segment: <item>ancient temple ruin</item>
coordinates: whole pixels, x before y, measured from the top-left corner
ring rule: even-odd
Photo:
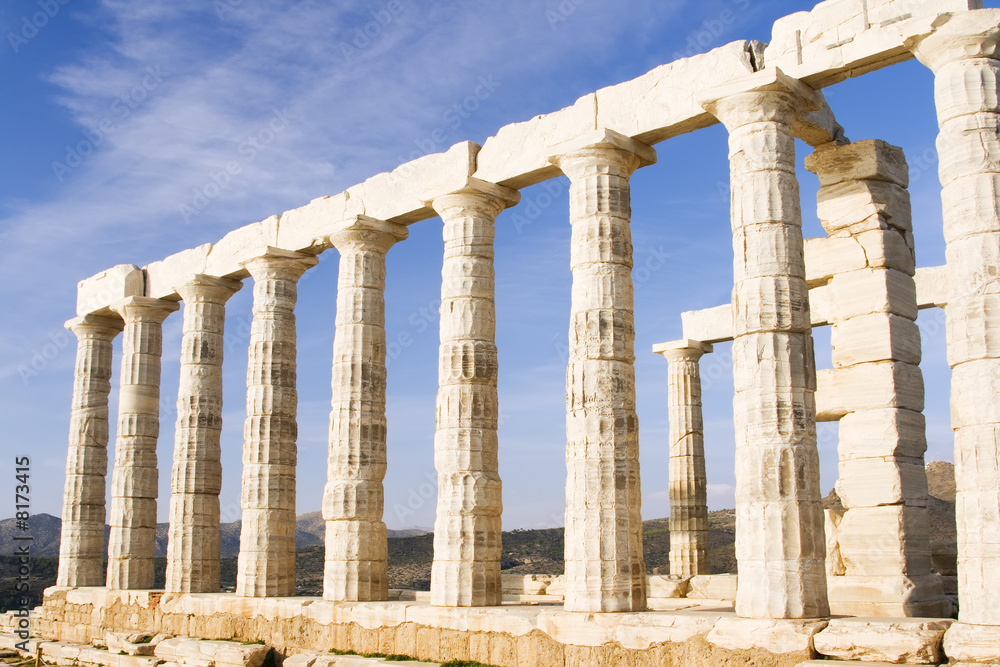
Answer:
[[[87,643],[108,630],[149,630],[209,639],[261,640],[284,654],[332,648],[407,654],[428,659],[469,658],[500,665],[605,664],[623,654],[634,664],[715,664],[732,651],[851,659],[883,655],[879,642],[922,643],[921,660],[1000,661],[1000,271],[1000,10],[980,9],[978,0],[829,0],[775,22],[771,43],[738,41],[587,95],[571,107],[501,128],[481,146],[466,141],[351,187],[146,266],[120,265],[80,283],[77,316],[66,324],[78,337],[58,584],[48,591],[36,623],[43,637]],[[657,610],[643,558],[635,397],[630,175],[657,160],[654,145],[720,122],[729,130],[734,268],[733,302],[682,315],[684,339],[659,345],[670,384],[670,567],[675,583],[706,574],[707,519],[699,360],[723,340],[733,344],[738,579],[732,606]],[[494,218],[519,203],[519,189],[561,175],[570,179],[572,297],[567,384],[565,569],[558,603],[548,606],[505,604],[501,570],[493,252]],[[430,599],[389,599],[382,482],[386,467],[384,284],[386,253],[407,239],[407,226],[438,215],[445,224],[435,449],[438,499]],[[296,281],[332,248],[340,254],[327,482],[322,502],[326,531],[324,598],[294,598]],[[947,264],[915,267],[906,161],[901,150],[874,138],[849,143],[821,91],[825,87],[914,57],[934,72]],[[926,523],[925,436],[917,311],[924,307],[945,309],[957,491],[959,620],[931,566]],[[253,295],[242,484],[242,529],[236,593],[219,593],[220,448],[223,330],[226,301],[250,279]],[[177,310],[183,319],[180,392],[169,502],[166,591],[152,591],[158,472],[156,457],[162,322]],[[841,517],[822,511],[815,422],[839,421]],[[828,236],[803,240],[795,140],[813,147],[805,164],[819,178],[818,215]],[[124,341],[110,508],[105,509],[112,340]],[[834,369],[815,372],[812,327],[831,326]],[[112,526],[107,554],[103,547],[105,522]],[[698,640],[704,663],[690,658]]]

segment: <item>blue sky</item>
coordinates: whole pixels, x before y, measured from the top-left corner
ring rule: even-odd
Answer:
[[[773,20],[813,4],[790,0],[636,0],[626,3],[573,0],[481,2],[222,0],[9,0],[0,7],[0,69],[4,90],[0,155],[0,437],[4,443],[0,475],[13,476],[14,456],[31,455],[33,512],[60,514],[75,340],[61,325],[75,313],[76,282],[118,263],[146,264],[327,194],[334,194],[411,158],[467,140],[481,143],[503,125],[568,106],[587,92],[641,75],[665,62],[741,38],[768,40]],[[570,287],[566,178],[523,189],[521,205],[497,219],[496,261],[501,417],[500,450],[506,529],[562,525],[564,484],[565,367]],[[726,133],[719,125],[657,145],[659,163],[633,175],[637,371],[644,519],[667,516],[666,361],[650,352],[651,344],[681,337],[679,312],[728,302],[732,280]],[[442,244],[439,218],[411,225],[409,239],[389,252],[387,300],[389,457],[385,519],[390,528],[434,524],[433,440]],[[944,263],[931,74],[911,61],[825,90],[830,103],[850,139],[878,138],[903,147],[910,161],[918,267]],[[329,250],[301,282],[299,300],[299,512],[319,510],[325,473],[338,254]],[[229,301],[225,368],[223,520],[237,520],[251,284]],[[733,506],[732,384],[726,344],[703,361],[710,506]],[[942,314],[922,312],[929,460],[952,459]],[[181,324],[179,313],[165,323],[160,446],[160,520],[166,517]],[[816,178],[801,171],[805,236],[823,235],[815,216]],[[836,479],[836,427],[820,427],[824,490]],[[830,366],[829,333],[816,331],[818,367]],[[112,447],[117,394],[112,390]],[[809,147],[798,143],[800,164]]]

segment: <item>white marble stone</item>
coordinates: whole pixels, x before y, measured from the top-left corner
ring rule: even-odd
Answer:
[[[699,360],[703,354],[712,352],[712,346],[698,341],[682,340],[677,342],[654,345],[653,351],[663,355],[668,362],[669,476],[670,513],[669,518],[670,549],[669,554],[670,574],[680,577],[712,573],[708,555],[708,523],[707,490]]]
[[[220,495],[222,479],[220,439],[222,424],[222,370],[224,343],[225,303],[243,285],[238,281],[196,274],[184,279],[173,288],[184,300],[179,383],[171,482],[165,589],[169,592],[215,592],[219,591],[220,545]]]
[[[125,325],[119,317],[103,317],[88,315],[68,321],[65,326],[76,335],[78,341],[74,376],[62,517],[57,586],[98,586],[105,583],[105,497],[108,460],[110,379],[112,374],[112,342]]]
[[[703,93],[702,102],[729,130],[734,260],[733,323],[734,422],[736,435],[736,471],[737,557],[740,573],[735,612],[743,618],[819,618],[827,615],[822,506],[820,502],[818,454],[816,447],[812,339],[803,251],[800,204],[791,127],[801,113],[821,106],[811,88],[774,70],[766,70]]]
[[[295,595],[295,558],[297,431],[296,350],[295,308],[298,281],[304,272],[319,263],[315,257],[268,247],[259,256],[245,260],[242,264],[254,279],[253,314],[249,345],[247,380],[247,404],[243,446],[241,499],[242,517],[236,588],[237,595],[251,597]]]
[[[437,509],[434,531],[434,556],[431,575],[431,600],[434,605],[457,606],[500,605],[503,593],[500,572],[502,507],[497,434],[499,411],[497,390],[498,362],[495,339],[494,268],[494,225],[497,214],[520,201],[518,192],[473,179],[459,190],[434,197],[432,204],[443,220],[444,257],[442,271],[439,370],[434,458],[438,482]]]
[[[386,391],[384,287],[386,254],[390,247],[407,237],[406,226],[358,216],[332,235],[328,241],[340,252],[337,304],[332,373],[332,407],[330,421],[327,481],[322,502],[325,534],[324,599],[338,601],[385,600],[388,594],[386,527],[383,521],[383,479],[386,467],[386,439],[385,396]]]
[[[629,177],[637,167],[656,161],[653,149],[609,130],[588,133],[575,141],[552,148],[553,161],[570,179],[571,267],[573,274],[567,383],[567,475],[565,548],[565,609],[572,611],[642,611],[645,607],[645,567],[642,554],[641,496],[638,457],[638,424],[635,409],[634,332]]]
[[[834,619],[813,638],[816,651],[824,656],[838,660],[861,661],[882,661],[890,663],[927,664],[937,664],[943,660],[942,640],[952,621],[945,619],[940,620],[914,619],[851,618],[847,619]]]
[[[130,297],[111,306],[124,320],[123,351],[120,378],[118,423],[111,488],[111,502],[109,521],[107,587],[114,589],[148,589],[153,587],[154,576],[155,533],[157,518],[156,503],[159,485],[156,450],[159,432],[159,393],[162,346],[162,323],[168,315],[179,308],[177,302],[141,297]]]

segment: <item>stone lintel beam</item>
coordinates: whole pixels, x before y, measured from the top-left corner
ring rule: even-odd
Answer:
[[[386,432],[385,403],[386,383],[384,311],[385,265],[386,252],[396,243],[408,237],[405,225],[359,216],[344,224],[327,239],[340,253],[335,331],[331,376],[332,397],[328,445],[328,473],[322,501],[322,515],[325,522],[325,553],[323,598],[332,601],[384,601],[388,595],[387,558],[387,533],[383,518],[384,501],[383,480],[386,468]]]

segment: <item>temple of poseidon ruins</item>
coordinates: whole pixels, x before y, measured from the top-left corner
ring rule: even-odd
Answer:
[[[775,22],[770,44],[740,40],[584,96],[571,107],[501,128],[482,145],[461,143],[302,206],[145,266],[119,265],[79,283],[77,314],[66,325],[78,338],[57,584],[31,616],[32,644],[50,661],[123,667],[259,667],[266,652],[294,667],[323,667],[341,660],[329,649],[503,665],[812,665],[832,660],[932,664],[1000,664],[1000,10],[979,8],[979,0],[830,0]],[[493,249],[495,217],[519,202],[519,189],[562,175],[569,177],[572,287],[567,378],[565,575],[502,576]],[[669,376],[670,575],[647,575],[643,557],[635,393],[630,174],[657,161],[654,145],[719,122],[729,131],[734,277],[732,302],[681,315],[684,338],[642,352]],[[409,225],[437,216],[444,220],[439,380],[433,457],[439,481],[430,594],[388,589],[382,481],[386,467],[384,284],[386,253],[407,238]],[[326,537],[323,597],[295,597],[296,283],[331,248],[340,253],[327,482],[321,503]],[[934,72],[946,265],[915,267],[907,163],[901,150],[875,138],[849,142],[821,92],[827,86],[914,58]],[[920,338],[915,319],[924,307],[945,310],[957,496],[957,573],[935,571],[929,544]],[[721,341],[733,341],[737,575],[709,575],[699,359]],[[234,593],[220,593],[220,449],[223,325],[227,300],[247,282],[253,286],[237,585]],[[169,499],[169,534],[165,590],[152,590],[162,322],[176,312],[183,320],[178,408]],[[815,422],[839,421],[839,514],[822,509]],[[818,215],[828,236],[803,240],[795,140],[812,148],[804,164],[819,178]],[[110,509],[105,508],[113,340],[123,336]],[[816,373],[811,330],[830,325],[834,368]],[[20,622],[9,614],[1,621],[7,642]],[[159,635],[144,646],[129,636],[139,632]]]

